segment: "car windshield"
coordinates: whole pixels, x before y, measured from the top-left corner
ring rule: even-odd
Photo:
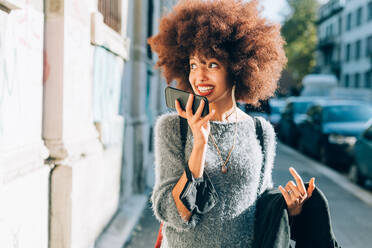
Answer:
[[[308,109],[310,106],[312,102],[295,102],[293,103],[294,109],[294,113],[299,114],[305,114]]]
[[[372,106],[364,105],[340,105],[338,106],[330,106],[325,108],[324,111],[323,118],[324,122],[365,122],[369,120],[372,116]]]

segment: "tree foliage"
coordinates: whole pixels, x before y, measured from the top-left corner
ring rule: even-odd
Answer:
[[[300,82],[304,76],[312,71],[315,65],[315,52],[317,40],[316,30],[316,26],[317,10],[319,5],[317,0],[287,0],[291,10],[290,14],[286,18],[282,28],[282,34],[287,43],[285,49],[288,60],[287,70],[294,79],[298,82]]]

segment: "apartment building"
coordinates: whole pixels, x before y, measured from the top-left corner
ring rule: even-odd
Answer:
[[[361,88],[372,89],[372,0],[331,0],[320,8],[318,14],[318,35],[317,64],[318,68],[321,73],[331,73],[336,75],[339,81],[339,86],[347,88]]]

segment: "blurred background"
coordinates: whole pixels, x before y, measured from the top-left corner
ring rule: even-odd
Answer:
[[[0,0],[0,248],[53,248],[152,247],[155,242],[159,224],[153,216],[148,200],[154,181],[154,161],[153,128],[158,116],[169,111],[165,106],[164,95],[165,83],[158,70],[154,69],[157,57],[151,51],[145,40],[157,32],[160,17],[172,8],[177,0]],[[290,178],[288,167],[293,166],[307,180],[315,175],[317,184],[328,197],[335,234],[342,247],[369,247],[372,240],[372,87],[372,0],[260,0],[263,15],[271,21],[282,23],[282,33],[287,43],[285,48],[289,63],[282,74],[276,96],[256,108],[246,104],[238,104],[241,109],[252,115],[259,115],[271,121],[277,133],[278,141],[277,154],[273,176],[276,185],[285,184]]]

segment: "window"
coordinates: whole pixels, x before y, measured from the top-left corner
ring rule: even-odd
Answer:
[[[356,41],[355,46],[355,59],[358,60],[360,59],[361,47],[361,40],[357,40],[359,41]]]
[[[366,88],[370,89],[372,85],[372,71],[367,71],[365,74],[365,88]]]
[[[351,28],[352,15],[350,12],[347,16],[347,22],[346,29],[347,31],[352,29]]]
[[[324,54],[324,63],[325,65],[329,65],[331,63],[332,55],[332,50],[326,50]]]
[[[338,34],[341,34],[342,32],[342,19],[343,18],[339,17],[338,22]]]
[[[350,61],[351,46],[351,44],[347,44],[346,47],[346,53],[345,57],[347,62]]]
[[[354,82],[354,86],[355,88],[359,88],[360,82],[360,73],[356,73],[355,75]]]
[[[367,56],[372,56],[372,36],[371,34],[368,38],[367,36],[366,43],[366,56],[369,57]]]
[[[122,1],[116,0],[98,0],[98,8],[99,12],[103,15],[104,19],[104,23],[110,27],[114,30],[119,33],[121,32],[121,9],[120,2]]]
[[[361,7],[357,9],[356,16],[356,26],[360,26],[362,23],[362,7]]]
[[[153,21],[154,7],[153,0],[149,0],[148,3],[148,12],[147,16],[148,20],[147,25],[147,37],[151,37],[153,34]],[[152,59],[152,52],[151,48],[149,44],[147,44],[147,57],[150,59]]]
[[[349,76],[350,75],[346,74],[344,79],[345,81],[344,80],[344,85],[347,89],[349,86]]]
[[[347,89],[349,87],[349,83],[350,77],[349,79],[349,74],[346,74],[344,80],[344,85]]]
[[[372,2],[371,0],[368,4],[368,8],[367,6],[368,10],[368,19],[367,17],[368,21],[372,20]]]

